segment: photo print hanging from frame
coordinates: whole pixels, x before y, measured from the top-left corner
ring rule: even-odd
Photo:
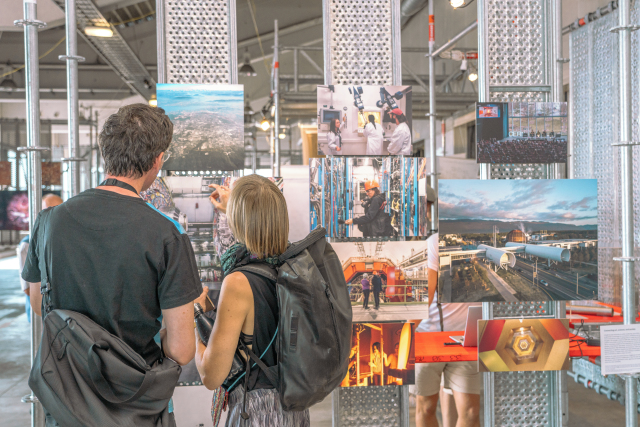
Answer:
[[[570,366],[569,352],[570,346],[569,319],[527,319],[478,320],[478,372],[485,372],[552,371],[568,370]]]
[[[157,84],[157,97],[158,107],[163,108],[174,125],[172,142],[165,156],[163,170],[174,171],[222,171],[239,170],[244,168],[244,85],[204,84]]]
[[[427,162],[425,158],[414,158],[395,156],[371,157],[343,157],[334,156],[326,158],[310,158],[310,230],[322,225],[327,231],[327,236],[336,241],[357,241],[404,240],[408,237],[428,237],[432,232],[429,221],[429,205],[435,202],[435,192],[427,184]]]
[[[551,102],[514,102],[504,103],[496,102],[494,103],[476,103],[476,127],[477,163],[501,163],[512,164],[535,163],[566,163],[567,159],[568,124],[568,114],[567,103]]]
[[[585,300],[598,298],[598,252],[597,179],[573,179],[569,180],[439,180],[439,271],[438,297],[441,302],[530,301],[561,300]]]
[[[343,387],[402,385],[415,385],[415,326],[411,323],[352,323],[351,349],[349,357],[348,372],[341,385]]]
[[[411,155],[413,151],[412,138],[412,86],[362,86],[340,85],[319,85],[317,89],[318,154],[331,155]]]

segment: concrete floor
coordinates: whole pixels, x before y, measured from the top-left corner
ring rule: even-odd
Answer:
[[[16,257],[0,259],[0,421],[1,427],[26,427],[30,425],[29,405],[21,403],[20,399],[29,393],[27,382],[30,366],[30,330],[24,309],[24,295],[20,290]],[[569,378],[568,382],[569,392],[569,427],[580,427],[625,426],[624,407],[617,402],[613,402],[591,390],[586,389]],[[332,427],[332,416],[331,399],[329,398],[311,408],[312,427]],[[414,408],[411,408],[411,425],[414,426]]]

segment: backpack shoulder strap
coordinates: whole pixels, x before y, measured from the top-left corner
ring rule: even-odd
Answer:
[[[275,274],[272,268],[265,263],[251,263],[235,268],[230,272],[247,272],[252,273],[264,278],[277,282],[277,274]]]
[[[283,263],[287,260],[296,256],[312,245],[326,236],[327,232],[324,227],[317,227],[302,240],[291,245],[289,247],[279,258],[280,262]]]

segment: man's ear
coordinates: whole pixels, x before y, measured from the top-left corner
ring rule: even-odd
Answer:
[[[154,168],[158,170],[162,167],[162,160],[165,153],[166,152],[161,152],[156,158],[154,161]]]

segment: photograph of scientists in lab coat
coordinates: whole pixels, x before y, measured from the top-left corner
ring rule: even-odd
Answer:
[[[343,155],[370,155],[374,156],[393,155],[411,156],[413,152],[412,137],[412,86],[367,86],[323,85],[317,87],[318,127],[318,154],[334,156]]]

